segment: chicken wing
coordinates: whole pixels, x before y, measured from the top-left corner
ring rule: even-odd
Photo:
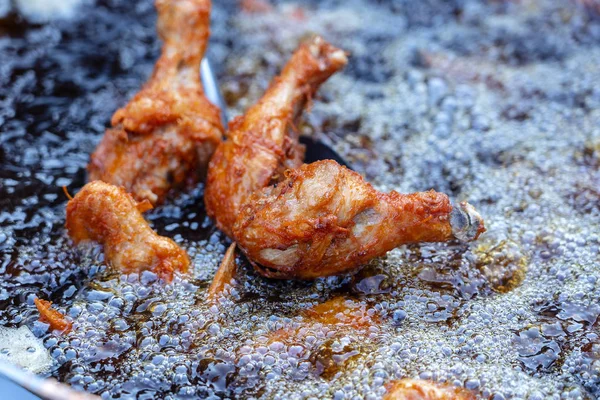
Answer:
[[[85,185],[75,197],[68,202],[66,213],[66,225],[69,235],[76,244],[89,241],[97,242],[104,246],[105,258],[109,266],[127,273],[151,270],[165,280],[170,281],[175,271],[187,272],[190,262],[187,253],[171,239],[157,235],[140,213],[148,209],[148,202],[138,203],[122,188],[98,180]]]
[[[342,273],[356,268],[400,245],[419,242],[440,242],[456,238],[467,241],[475,239],[485,230],[482,219],[470,205],[463,203],[457,208],[453,207],[445,194],[432,191],[405,195],[393,191],[388,194],[378,192],[358,174],[329,159],[302,166],[298,169],[286,171],[287,177],[284,181],[256,192],[244,203],[233,229],[233,235],[239,246],[252,262],[258,272],[267,277],[285,279],[292,278],[309,279]]]
[[[298,143],[299,133],[295,130],[294,125],[306,105],[322,83],[346,64],[347,58],[343,51],[334,47],[318,36],[299,46],[279,77],[275,78],[270,87],[259,102],[248,110],[245,116],[236,118],[230,123],[226,141],[219,146],[210,162],[205,193],[206,210],[209,216],[216,220],[217,227],[231,237],[233,225],[240,206],[252,192],[267,186],[282,179],[285,169],[300,167],[304,157],[304,147]]]
[[[209,32],[210,0],[156,0],[158,15],[158,31],[164,43],[161,56],[157,62],[152,76],[139,93],[124,107],[116,111],[112,119],[112,129],[108,129],[92,156],[88,166],[89,180],[100,180],[123,187],[139,201],[148,200],[155,205],[163,202],[169,190],[196,183],[204,177],[209,159],[220,142],[223,132],[219,109],[208,101],[204,95],[199,73],[200,64],[208,42]]]

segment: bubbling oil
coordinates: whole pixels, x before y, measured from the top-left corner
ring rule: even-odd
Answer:
[[[214,2],[210,56],[217,70],[232,117],[256,101],[302,37],[316,31],[351,53],[349,67],[325,84],[300,130],[328,142],[380,190],[416,191],[434,188],[475,204],[490,230],[476,243],[421,244],[396,249],[353,276],[338,276],[306,282],[268,280],[257,276],[241,257],[235,287],[215,303],[206,301],[206,291],[229,243],[204,215],[201,186],[148,213],[153,228],[185,247],[194,263],[191,274],[166,285],[150,272],[125,276],[106,268],[100,248],[73,249],[64,231],[64,184],[73,194],[85,183],[85,164],[116,109],[135,93],[150,73],[161,46],[156,37],[152,1],[101,0],[80,6],[80,14],[68,23],[29,24],[12,15],[0,21],[0,274],[0,324],[9,327],[27,326],[42,340],[55,365],[48,375],[104,398],[179,398],[214,397],[377,399],[384,395],[386,382],[407,377],[432,380],[464,387],[482,398],[591,399],[600,396],[599,318],[600,289],[597,187],[600,93],[595,83],[600,79],[600,24],[596,16],[578,2],[426,1],[276,2],[268,13],[244,14],[233,0]],[[48,299],[73,321],[73,331],[61,337],[38,322],[33,297]],[[329,303],[341,322],[311,319],[309,311]],[[350,302],[346,310],[335,301],[340,297]],[[360,325],[351,318],[360,309]]]

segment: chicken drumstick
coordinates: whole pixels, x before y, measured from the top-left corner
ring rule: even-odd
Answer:
[[[283,173],[286,169],[300,167],[304,158],[304,147],[298,141],[299,133],[295,130],[294,125],[308,102],[322,83],[347,63],[346,54],[317,36],[299,46],[279,77],[275,79],[260,101],[247,111],[245,116],[234,119],[230,124],[227,140],[218,147],[209,165],[205,194],[205,202],[208,215],[215,219],[217,227],[232,237],[232,228],[241,205],[251,193],[283,179]]]
[[[219,109],[208,101],[204,95],[199,73],[200,64],[206,49],[209,33],[210,0],[156,0],[158,15],[158,32],[164,42],[161,58],[157,61],[152,77],[142,89],[125,107],[118,110],[112,118],[112,129],[108,129],[92,156],[88,169],[90,181],[100,180],[123,187],[139,201],[147,200],[155,205],[163,202],[170,189],[198,182],[205,174],[209,159],[221,140],[223,131]]]
[[[442,242],[456,238],[467,241],[476,239],[485,229],[481,217],[468,203],[463,203],[458,207],[453,207],[445,194],[432,191],[404,195],[393,191],[388,194],[378,192],[358,174],[329,159],[302,166],[298,169],[287,171],[287,179],[277,184],[256,192],[244,203],[233,229],[234,238],[260,274],[268,277],[284,279],[292,278],[309,279],[342,273],[356,268],[402,244],[422,242]]]

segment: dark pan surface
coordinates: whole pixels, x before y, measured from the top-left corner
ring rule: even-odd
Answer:
[[[599,257],[600,187],[600,23],[594,1],[462,1],[318,1],[278,4],[267,14],[244,14],[234,1],[215,1],[210,58],[217,70],[231,118],[241,113],[258,98],[305,33],[317,31],[352,54],[348,68],[324,87],[305,123],[298,127],[303,133],[330,145],[381,190],[415,191],[436,188],[459,200],[469,199],[486,219],[490,230],[474,245],[425,245],[395,250],[357,274],[307,282],[274,282],[257,277],[242,261],[233,295],[216,306],[209,306],[203,296],[229,242],[204,217],[201,186],[147,215],[157,230],[184,245],[194,260],[193,277],[164,286],[151,274],[124,276],[106,270],[99,249],[73,250],[64,233],[65,184],[73,194],[84,184],[86,163],[115,109],[125,103],[148,76],[160,47],[154,32],[155,15],[151,1],[102,0],[83,6],[73,21],[31,25],[9,17],[0,24],[0,326],[28,326],[43,340],[56,365],[47,375],[106,398],[245,397],[284,398],[381,398],[387,381],[408,376],[443,380],[472,389],[482,398],[597,398],[600,394],[600,261]],[[304,324],[301,310],[341,294],[367,306],[381,321],[367,331],[328,335],[326,327],[310,325],[310,339],[285,342],[274,340],[272,332]],[[73,332],[63,337],[46,332],[33,305],[33,296],[50,299],[75,322]]]

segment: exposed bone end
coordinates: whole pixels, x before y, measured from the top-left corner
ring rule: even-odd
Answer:
[[[346,52],[333,46],[320,36],[316,35],[307,41],[309,50],[312,56],[319,60],[322,66],[322,69],[332,69],[337,70],[342,68],[347,64],[348,60]]]
[[[480,235],[482,233],[486,231],[483,219],[473,206],[466,202],[461,202],[458,207],[456,206],[452,209],[450,220],[453,235],[458,239],[465,242],[476,240]]]

